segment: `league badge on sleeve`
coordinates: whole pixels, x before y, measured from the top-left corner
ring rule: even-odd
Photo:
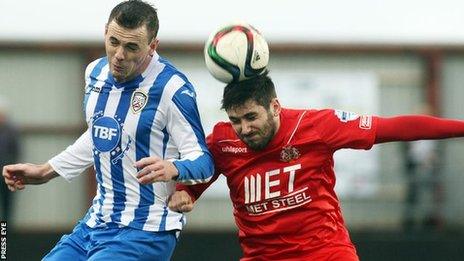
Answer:
[[[133,113],[137,113],[141,111],[145,106],[147,104],[148,98],[147,94],[141,91],[136,91],[132,94],[131,103],[131,108]]]
[[[280,155],[280,160],[284,162],[290,162],[299,158],[300,157],[300,153],[296,148],[291,145],[287,145],[283,147],[281,152]]]
[[[350,121],[355,120],[360,117],[355,113],[346,111],[339,110],[335,110],[335,114],[339,119],[342,122],[346,122]]]

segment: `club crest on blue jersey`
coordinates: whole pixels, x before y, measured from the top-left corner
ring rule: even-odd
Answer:
[[[147,94],[141,91],[134,91],[131,98],[131,108],[133,112],[133,113],[137,113],[143,109],[147,103],[148,99],[148,98]]]
[[[119,143],[121,136],[121,129],[120,125],[117,120],[111,117],[104,116],[96,119],[95,120],[92,125],[92,138],[95,148],[100,152],[108,152],[114,149]]]

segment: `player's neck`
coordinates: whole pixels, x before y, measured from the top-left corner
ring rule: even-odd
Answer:
[[[278,116],[274,117],[275,129],[273,136],[273,138],[276,136],[280,128],[281,124],[281,120],[280,115],[276,115]]]

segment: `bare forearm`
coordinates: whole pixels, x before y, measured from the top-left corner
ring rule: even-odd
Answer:
[[[41,170],[39,171],[42,173],[42,177],[46,182],[50,180],[59,176],[59,174],[53,169],[51,165],[47,162],[40,166]]]
[[[51,165],[47,163],[40,165],[33,164],[27,163],[17,163],[19,164],[8,165],[4,166],[2,174],[8,187],[12,191],[21,190],[25,188],[26,185],[36,185],[45,183],[58,176],[58,175],[51,166]]]

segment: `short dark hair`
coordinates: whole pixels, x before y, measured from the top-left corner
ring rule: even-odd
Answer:
[[[132,29],[138,28],[143,25],[146,25],[147,30],[150,41],[156,37],[158,32],[159,26],[159,22],[157,14],[157,10],[151,5],[147,3],[140,0],[129,0],[120,3],[112,9],[111,13],[108,20],[108,24],[115,20],[117,24],[125,28]]]
[[[274,84],[271,78],[266,73],[261,75],[245,80],[237,82],[232,82],[227,85],[224,89],[223,96],[222,105],[221,109],[224,109],[225,111],[244,105],[247,101],[252,100],[256,102],[257,104],[263,106],[267,110],[269,110],[272,99],[277,97]]]

